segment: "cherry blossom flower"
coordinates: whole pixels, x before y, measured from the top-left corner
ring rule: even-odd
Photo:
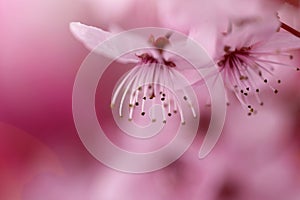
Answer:
[[[277,67],[289,67],[298,71],[299,71],[299,67],[290,65],[286,58],[292,60],[293,56],[290,51],[300,48],[300,38],[297,38],[289,28],[286,24],[281,23],[277,20],[268,18],[264,19],[260,18],[249,18],[234,22],[235,23],[229,26],[228,31],[224,32],[219,36],[219,40],[217,46],[216,61],[220,68],[220,72],[222,75],[229,88],[233,90],[236,96],[243,106],[243,107],[248,109],[248,114],[250,115],[256,112],[256,110],[249,100],[249,96],[255,96],[256,100],[260,106],[264,104],[259,95],[263,84],[265,84],[277,94],[278,90],[271,81],[275,75],[273,71]],[[277,31],[281,27],[288,31]],[[276,79],[277,83],[280,84],[282,80]]]
[[[123,117],[125,112],[124,109],[128,109],[128,119],[129,121],[133,120],[134,112],[139,112],[141,116],[145,116],[147,107],[156,104],[160,104],[165,109],[162,113],[163,123],[167,123],[167,117],[171,117],[173,115],[179,114],[182,125],[186,122],[183,112],[183,105],[179,98],[183,99],[185,103],[191,110],[190,114],[196,119],[197,115],[194,105],[187,92],[181,84],[182,75],[178,72],[183,68],[175,61],[179,60],[173,55],[164,51],[164,48],[172,43],[172,33],[167,33],[163,36],[160,36],[156,38],[152,35],[149,35],[149,38],[144,38],[144,40],[150,43],[154,48],[129,54],[117,59],[118,62],[125,63],[133,63],[135,65],[121,80],[113,93],[111,103],[112,109],[117,108],[120,117]],[[90,49],[94,49],[100,43],[114,35],[113,33],[104,31],[97,28],[74,22],[70,24],[71,32]],[[156,121],[156,116],[152,113],[150,117],[153,123]],[[173,92],[179,89],[182,93],[182,96],[179,96]],[[105,54],[109,57],[113,56],[112,54],[105,52],[100,52],[101,54]],[[115,47],[108,47],[111,49],[115,49]]]

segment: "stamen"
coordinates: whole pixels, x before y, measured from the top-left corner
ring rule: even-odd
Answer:
[[[166,123],[166,115],[164,110],[162,112],[163,119],[163,123]],[[163,109],[164,109],[164,104],[165,103],[161,102],[161,105]]]
[[[111,105],[112,109],[114,107],[116,100],[117,97],[121,89],[124,85],[125,83],[129,78],[131,76],[137,72],[139,68],[139,66],[137,66],[129,72],[124,78],[119,85],[115,91],[112,98]]]
[[[176,106],[176,110],[178,107],[179,111],[179,112],[181,120],[182,125],[186,123],[185,122],[183,112],[181,106]],[[172,68],[169,70],[168,71],[170,75],[171,76],[167,76],[173,80],[176,80],[176,78],[175,78],[177,74],[175,72]],[[175,97],[178,104],[179,104],[179,100],[177,98],[179,97],[173,96]]]
[[[113,108],[122,89],[123,91],[120,100],[120,104],[118,108],[120,117],[122,117],[124,109],[123,108],[126,100],[128,110],[128,120],[132,122],[136,106],[141,106],[140,116],[145,116],[146,112],[147,100],[152,98],[150,107],[154,107],[159,100],[162,107],[162,122],[167,123],[167,117],[172,117],[172,111],[175,115],[178,111],[180,115],[181,124],[186,124],[182,106],[182,99],[178,99],[183,97],[190,108],[193,116],[196,117],[196,112],[190,99],[184,87],[180,89],[183,93],[184,97],[175,95],[178,93],[172,94],[175,92],[174,81],[182,78],[180,74],[173,68],[177,65],[171,61],[167,61],[162,58],[158,60],[145,52],[144,54],[138,56],[140,60],[139,64],[128,73],[117,87],[112,97],[111,107]],[[167,36],[164,38],[159,38],[154,41],[155,45],[166,45]],[[150,113],[150,118],[152,122],[156,122],[157,120],[155,113],[155,108]]]
[[[134,76],[129,82],[122,96],[120,105],[119,110],[119,115],[120,117],[124,115],[122,115],[122,110],[125,98],[127,94],[129,89],[130,89],[131,85],[133,82],[134,81],[135,81],[137,75],[135,74]],[[140,68],[137,70],[140,71]]]

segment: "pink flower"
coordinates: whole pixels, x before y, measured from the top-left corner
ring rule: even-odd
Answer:
[[[186,104],[190,107],[192,116],[195,117],[197,116],[193,103],[189,97],[188,93],[181,84],[182,75],[178,72],[184,67],[178,65],[178,59],[174,56],[164,51],[164,48],[172,43],[172,33],[166,33],[166,35],[156,38],[152,35],[149,35],[149,38],[144,38],[145,42],[149,42],[154,48],[132,53],[130,53],[117,59],[118,62],[125,63],[134,63],[135,65],[121,80],[113,93],[111,103],[112,108],[117,108],[120,117],[124,116],[127,109],[128,121],[132,120],[136,112],[143,116],[147,114],[146,110],[150,105],[159,104],[165,108],[162,114],[163,123],[167,123],[167,118],[178,113],[182,124],[185,124],[185,118],[183,112],[183,105],[179,98],[183,99]],[[84,25],[80,23],[71,23],[70,28],[74,35],[90,49],[94,49],[100,43],[114,35],[113,33],[104,31],[94,27]],[[173,93],[177,90],[182,90],[182,97]],[[113,57],[113,53],[99,52],[109,57]],[[156,116],[152,113],[150,117],[152,122],[156,121]],[[107,47],[113,51],[118,51],[117,47]]]
[[[255,106],[258,104],[263,106],[263,102],[260,97],[260,93],[262,88],[262,84],[266,84],[276,94],[279,92],[272,82],[275,77],[273,71],[278,67],[287,67],[299,71],[299,67],[291,66],[286,58],[292,60],[293,56],[290,51],[300,48],[300,38],[298,38],[289,32],[285,31],[277,31],[280,27],[285,28],[285,24],[279,22],[275,17],[269,16],[264,18],[260,17],[247,18],[234,21],[230,24],[226,32],[220,33],[216,48],[217,50],[215,59],[220,68],[220,72],[222,75],[229,88],[233,90],[235,95],[238,99],[244,108],[248,109],[248,116],[256,112]],[[254,106],[249,99],[249,96],[254,96],[256,100],[257,104]],[[276,79],[277,83],[280,84],[282,80]]]

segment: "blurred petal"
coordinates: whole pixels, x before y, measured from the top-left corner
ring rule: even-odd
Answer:
[[[104,48],[98,49],[100,48],[94,49],[100,44],[108,39],[113,37],[115,33],[108,32],[98,28],[92,26],[88,26],[83,24],[79,22],[73,22],[71,23],[70,24],[70,29],[74,36],[85,45],[85,47],[89,49],[90,50],[94,50],[98,53],[102,55],[106,56],[110,58],[115,58],[115,56],[118,56],[120,51],[118,47],[110,45],[111,46],[104,46],[107,48],[103,49]],[[118,61],[122,63],[137,63],[138,61],[137,56],[136,58],[135,54],[134,55],[133,53],[124,55],[120,58],[118,58]],[[125,43],[121,43],[125,45],[131,43]],[[133,40],[129,41],[133,43]]]

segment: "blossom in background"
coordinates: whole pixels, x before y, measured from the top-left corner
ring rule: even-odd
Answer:
[[[215,55],[215,59],[220,68],[220,72],[222,75],[229,88],[233,90],[236,96],[244,108],[248,109],[249,116],[257,111],[249,100],[249,96],[254,96],[258,104],[262,106],[264,104],[259,95],[262,88],[262,84],[266,84],[277,95],[278,90],[271,81],[275,78],[273,70],[277,67],[284,67],[293,69],[299,71],[299,67],[290,65],[288,59],[292,60],[293,58],[291,51],[296,49],[300,49],[300,39],[291,33],[284,30],[282,31],[278,31],[283,25],[277,20],[276,16],[264,19],[260,17],[241,19],[229,25],[228,31],[220,34],[216,49],[218,50]],[[281,79],[277,79],[277,84],[281,83]]]
[[[166,33],[165,35],[156,38],[150,34],[148,38],[144,38],[145,42],[148,41],[153,47],[153,49],[140,50],[139,52],[134,52],[117,59],[117,61],[124,63],[132,63],[136,65],[122,78],[112,95],[111,105],[112,109],[117,108],[120,117],[123,117],[126,109],[128,110],[128,120],[131,121],[134,115],[134,112],[138,112],[141,116],[145,116],[150,105],[159,104],[164,108],[162,115],[163,123],[167,123],[167,118],[178,113],[182,124],[185,124],[185,118],[183,112],[183,105],[179,98],[183,99],[190,108],[190,113],[195,119],[197,115],[193,103],[184,87],[180,85],[182,77],[179,72],[183,67],[176,62],[175,55],[165,52],[164,48],[172,43],[172,33]],[[113,33],[107,32],[97,28],[74,22],[69,25],[73,34],[90,49],[93,49],[102,42],[114,35]],[[150,117],[152,122],[156,122],[156,115],[152,112]],[[174,91],[179,90],[183,91],[181,97]],[[114,56],[106,52],[105,55]],[[107,47],[111,49],[115,49],[115,47]]]

